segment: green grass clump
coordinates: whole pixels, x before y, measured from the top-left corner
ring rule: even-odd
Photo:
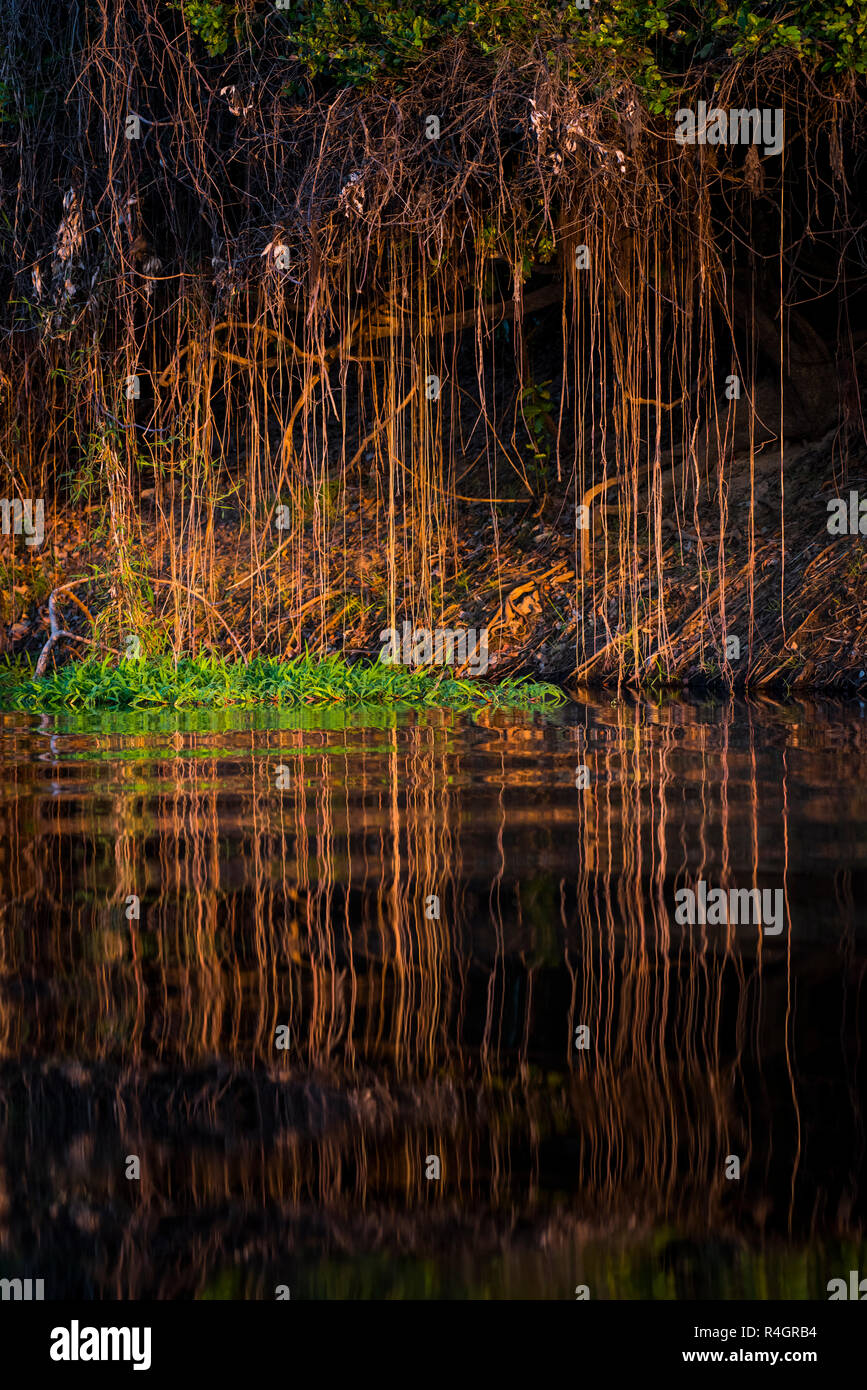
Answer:
[[[29,663],[0,663],[0,708],[11,710],[141,710],[150,708],[251,707],[261,705],[320,708],[332,706],[397,705],[412,707],[439,707],[466,712],[487,708],[550,709],[566,701],[558,687],[526,678],[489,682],[456,678],[448,668],[416,669],[373,662],[348,663],[335,654],[321,659],[306,653],[289,660],[259,656],[245,663],[212,656],[179,659],[95,660],[71,661],[44,677],[36,678]]]

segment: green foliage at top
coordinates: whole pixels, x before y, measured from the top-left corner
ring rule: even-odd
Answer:
[[[213,0],[184,0],[184,4],[175,4],[175,8],[182,9],[185,17],[191,28],[204,45],[211,57],[220,56],[226,52],[230,44],[230,32],[236,7],[229,3],[220,3]]]
[[[188,23],[212,56],[224,55],[241,34],[273,32],[276,25],[284,28],[287,51],[305,63],[310,75],[343,85],[363,84],[403,70],[451,38],[463,39],[481,54],[491,54],[508,44],[568,44],[576,65],[591,52],[609,58],[612,65],[629,73],[638,84],[659,91],[666,85],[661,74],[675,75],[696,61],[721,64],[784,50],[823,73],[867,72],[867,0],[793,0],[768,3],[761,0],[701,0],[677,5],[661,0],[591,0],[585,9],[580,0],[371,0],[259,0],[251,22],[249,7],[224,0],[176,0]]]

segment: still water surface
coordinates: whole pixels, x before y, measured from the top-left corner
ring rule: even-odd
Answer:
[[[862,704],[608,703],[538,717],[266,712],[84,717],[0,715],[0,1276],[44,1277],[47,1297],[273,1298],[279,1284],[298,1297],[574,1298],[579,1284],[594,1298],[825,1297],[827,1280],[867,1268],[867,1152],[864,1127],[867,1024],[867,711]],[[683,926],[675,921],[675,891],[702,881],[710,887],[782,890],[783,920],[776,936],[752,922]],[[141,1179],[126,1178],[130,1155],[140,1157]]]

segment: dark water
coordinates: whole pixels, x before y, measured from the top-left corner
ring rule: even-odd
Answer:
[[[867,722],[864,705],[604,703],[547,717],[314,717],[284,714],[0,719],[0,1276],[44,1277],[46,1297],[269,1298],[285,1284],[293,1297],[573,1297],[580,1284],[595,1298],[826,1297],[827,1280],[867,1269],[864,1101],[867,1029]],[[780,923],[678,924],[674,892],[695,883],[780,892]],[[130,1155],[140,1158],[140,1179],[126,1177]],[[575,787],[579,764],[588,767],[589,787]]]

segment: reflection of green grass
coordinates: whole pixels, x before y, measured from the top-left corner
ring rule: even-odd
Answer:
[[[257,657],[248,662],[224,660],[216,657],[141,659],[114,663],[113,659],[72,662],[37,680],[29,664],[0,664],[0,708],[41,711],[63,709],[145,710],[154,708],[243,707],[262,705],[311,708],[376,706],[441,707],[465,712],[487,708],[552,708],[565,702],[565,697],[557,687],[523,678],[494,683],[456,678],[448,668],[417,669],[374,662],[347,663],[337,655],[319,659],[306,653],[290,660]]]
[[[762,1249],[700,1236],[695,1239],[673,1227],[631,1235],[621,1231],[583,1239],[577,1236],[557,1248],[541,1251],[516,1245],[499,1254],[477,1255],[458,1239],[454,1251],[439,1250],[428,1256],[388,1251],[335,1256],[305,1245],[268,1266],[260,1276],[229,1269],[213,1273],[200,1299],[273,1299],[277,1284],[289,1285],[293,1301],[445,1300],[456,1299],[488,1301],[536,1299],[574,1301],[576,1284],[587,1283],[592,1300],[684,1301],[689,1299],[827,1301],[827,1280],[865,1266],[855,1242],[841,1248],[836,1242],[792,1248],[773,1243]]]
[[[244,1272],[238,1269],[224,1269],[213,1276],[197,1296],[199,1301],[234,1301],[244,1299],[246,1295]]]

